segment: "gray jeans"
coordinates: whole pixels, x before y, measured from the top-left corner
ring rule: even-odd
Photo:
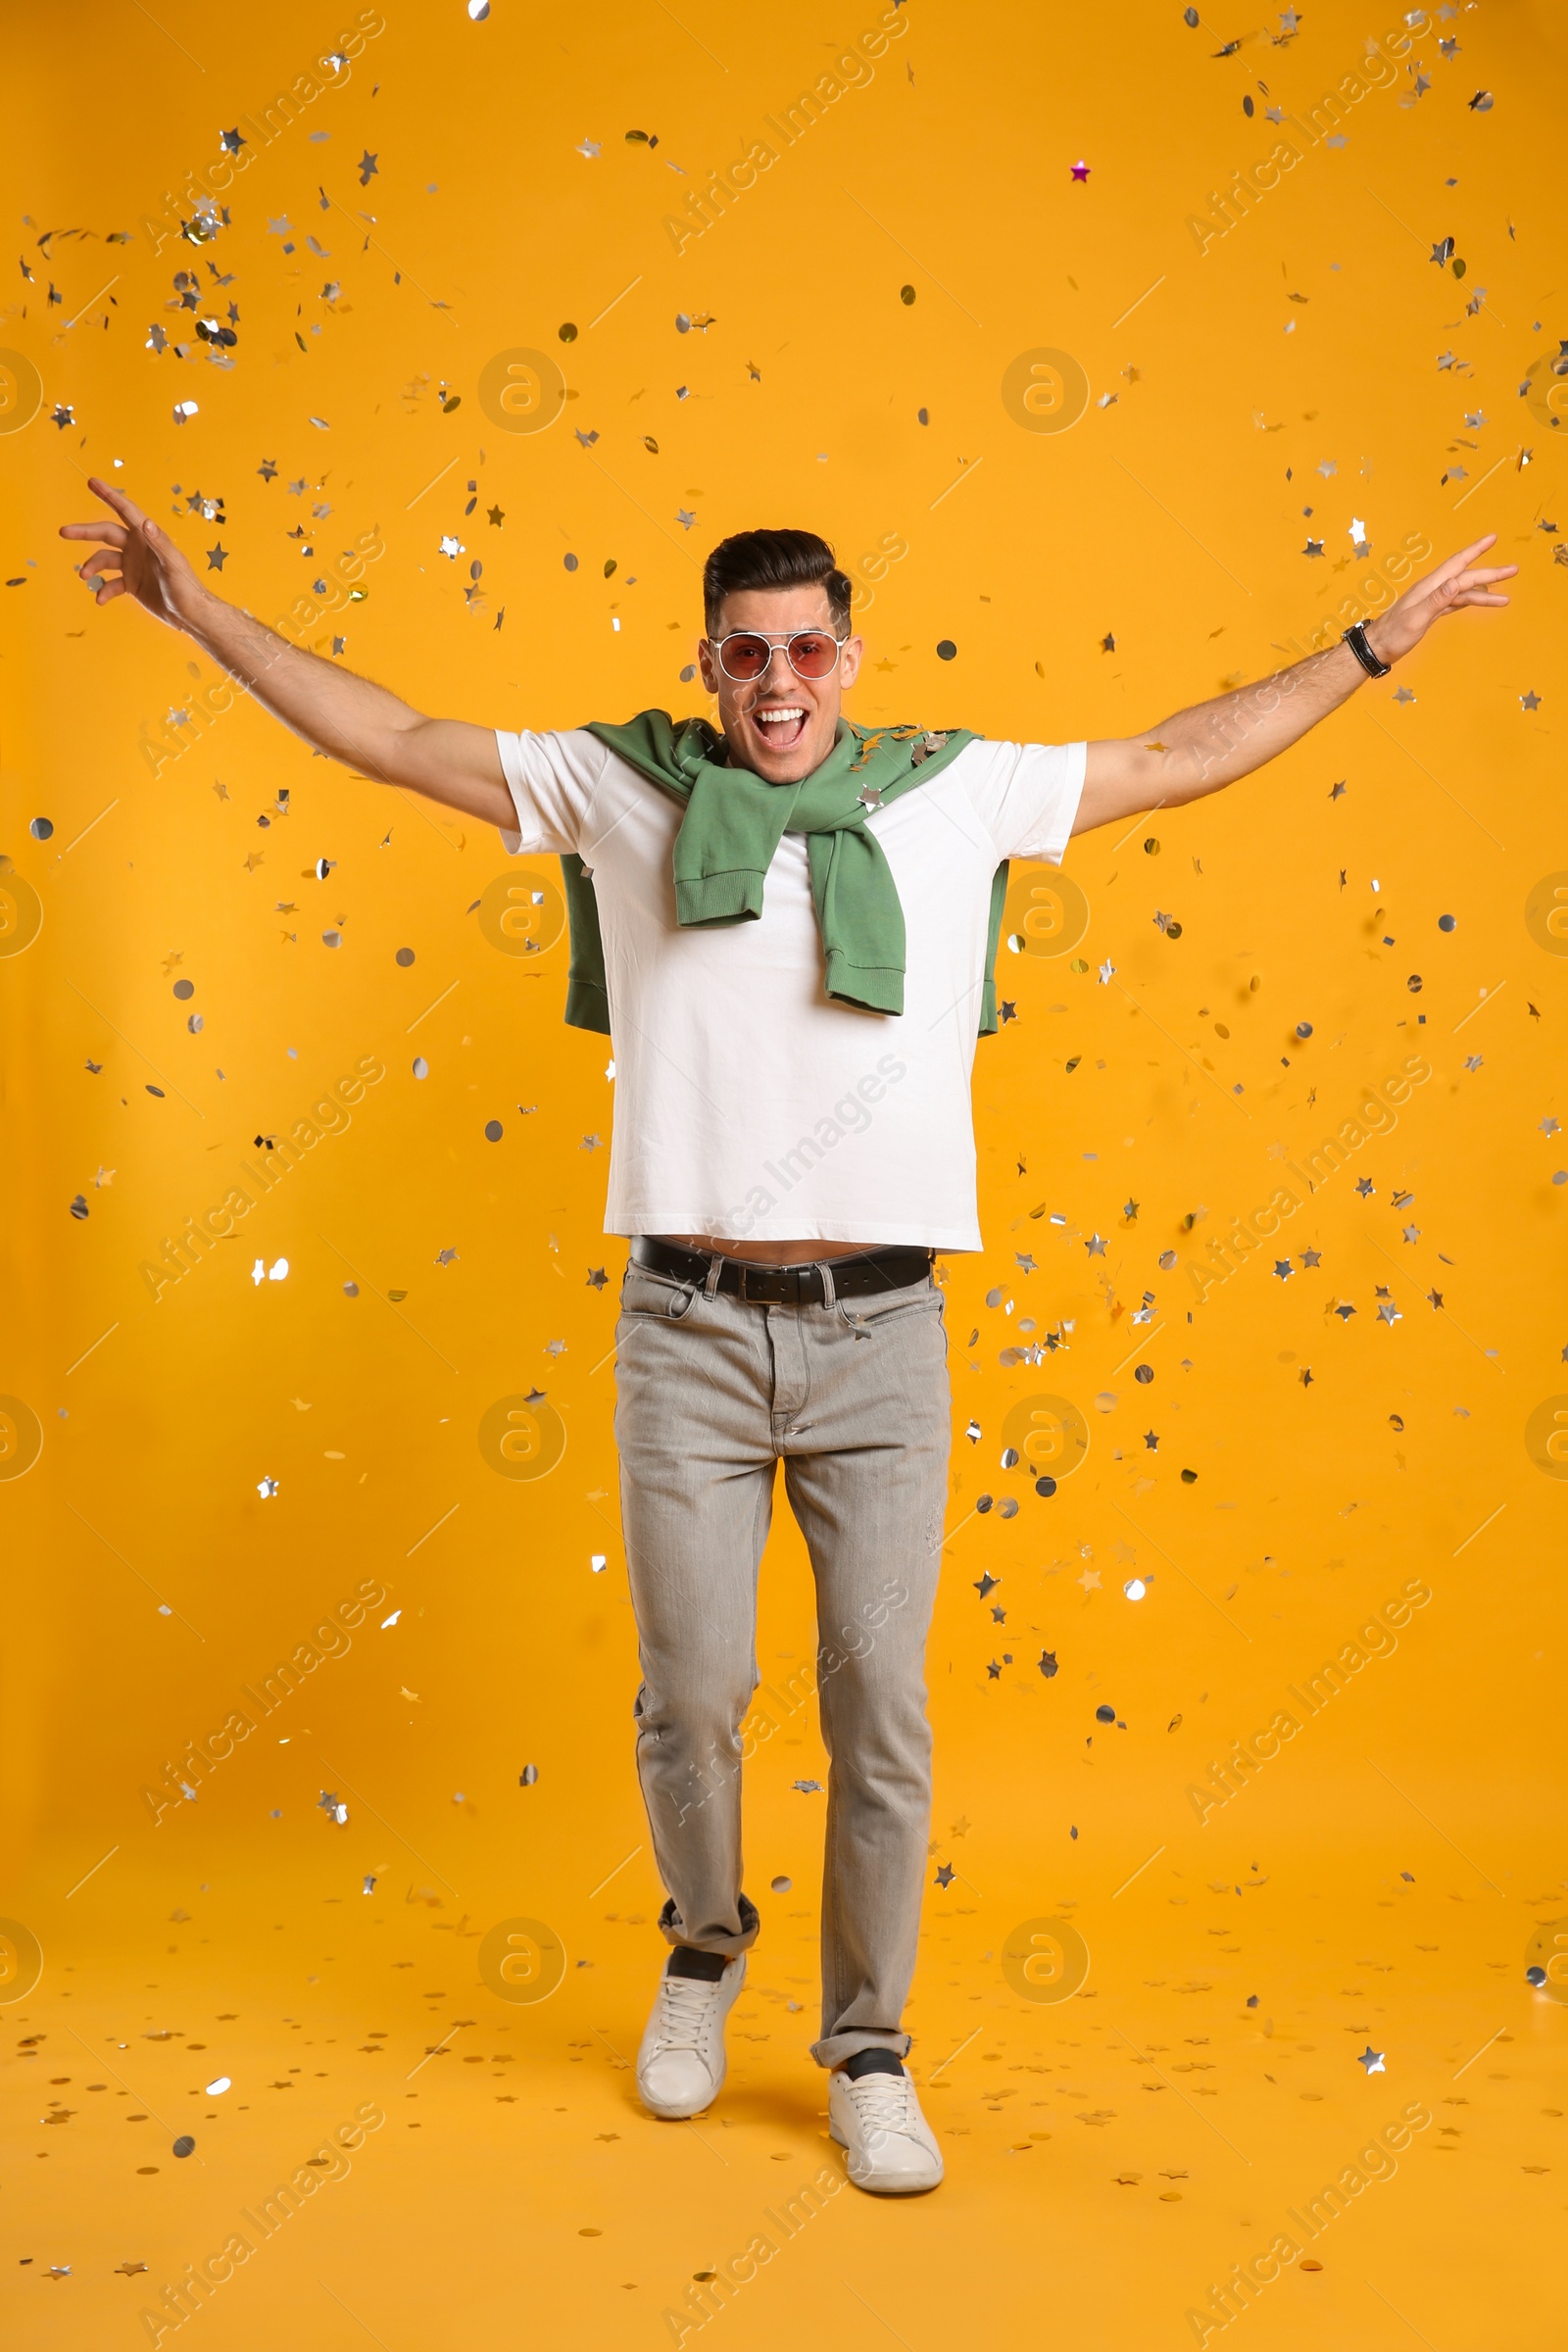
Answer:
[[[660,1922],[668,1940],[733,1955],[758,1936],[758,1913],[741,1889],[741,1729],[757,1690],[757,1576],[770,1522],[777,1462],[811,1559],[817,1593],[816,1693],[829,1769],[821,1924],[823,2006],[815,2059],[828,2068],[868,2047],[908,2051],[901,2017],[914,1965],[929,1828],[931,1733],[925,1716],[923,1656],[941,1560],[951,1423],[943,1295],[930,1281],[870,1298],[797,1307],[756,1304],[683,1284],[631,1263],[621,1289],[615,1419],[626,1549],[643,1676],[636,1703],[638,1770],[667,1901]]]

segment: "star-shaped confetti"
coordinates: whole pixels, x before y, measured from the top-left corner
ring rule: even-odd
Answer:
[[[1294,1270],[1288,1258],[1274,1262],[1273,1271],[1276,1277],[1282,1280],[1289,1280]]]
[[[1386,2072],[1385,2061],[1385,2053],[1374,2050],[1369,2043],[1363,2053],[1358,2055],[1357,2062],[1361,2064],[1367,2075]]]
[[[1001,1580],[995,1579],[987,1571],[983,1571],[982,1577],[976,1584],[974,1588],[982,1599],[986,1598],[990,1592],[995,1589]]]
[[[1313,1376],[1309,1367],[1303,1367],[1298,1374],[1298,1378],[1302,1386],[1311,1386],[1313,1381]]]
[[[1301,1264],[1304,1269],[1315,1268],[1321,1261],[1321,1253],[1314,1249],[1309,1249],[1301,1254]]]
[[[574,151],[587,160],[591,160],[599,156],[602,150],[602,143],[585,136]]]
[[[363,153],[359,167],[361,185],[368,185],[370,177],[378,174],[378,157],[371,154],[368,149]]]
[[[1159,1441],[1156,1433],[1152,1431],[1144,1434],[1144,1443],[1147,1449],[1157,1450]]]
[[[1310,558],[1322,557],[1324,553],[1324,544],[1322,540],[1314,540],[1309,538],[1301,553]]]
[[[1334,1311],[1342,1320],[1348,1320],[1356,1311],[1353,1305],[1346,1302],[1342,1302],[1336,1305]]]
[[[128,2278],[146,2272],[148,2267],[144,2262],[131,2262],[127,2261],[116,2267],[116,2275],[122,2275]]]
[[[1426,1295],[1430,1303],[1436,1311],[1443,1308],[1444,1303],[1443,1295],[1435,1289]]]
[[[1071,178],[1076,182],[1086,182],[1090,174],[1090,168],[1082,159],[1070,167]]]
[[[934,1883],[939,1886],[944,1888],[951,1885],[956,1874],[953,1866],[944,1864],[940,1866],[936,1874]]]
[[[1058,1673],[1058,1664],[1055,1652],[1044,1650],[1039,1661],[1039,1671],[1045,1679],[1053,1679]],[[1564,1354],[1568,1354],[1567,1348]]]
[[[994,1659],[988,1663],[988,1679],[1001,1679],[1002,1667],[1000,1662]]]
[[[501,527],[504,523],[504,511],[498,506],[494,506],[488,512],[488,522],[495,527]]]
[[[1093,1590],[1100,1589],[1102,1585],[1101,1572],[1086,1568],[1075,1582],[1082,1587],[1086,1593]]]
[[[223,549],[220,542],[211,550],[206,551],[208,567],[221,571],[224,563],[227,559],[230,551]]]
[[[1354,1189],[1359,1196],[1364,1198],[1373,1194],[1375,1188],[1369,1179],[1363,1178],[1356,1183]]]
[[[1543,698],[1532,690],[1520,696],[1519,700],[1522,708],[1527,710],[1532,710],[1539,708]]]

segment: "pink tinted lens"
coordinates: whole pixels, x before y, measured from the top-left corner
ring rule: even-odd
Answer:
[[[763,638],[746,635],[737,635],[729,638],[722,646],[722,664],[728,676],[737,681],[753,681],[764,673],[771,658],[771,649]]]
[[[808,632],[792,637],[789,649],[791,662],[798,675],[808,678],[817,678],[827,675],[834,667],[839,649],[836,641],[829,633]]]

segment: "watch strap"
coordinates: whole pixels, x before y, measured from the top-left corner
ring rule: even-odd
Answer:
[[[1381,662],[1369,644],[1364,623],[1356,622],[1345,630],[1342,642],[1348,646],[1370,677],[1379,678],[1389,675],[1392,664]]]

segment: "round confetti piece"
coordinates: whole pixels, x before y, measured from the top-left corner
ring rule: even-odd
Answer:
[[[345,1295],[351,1298],[357,1298],[359,1294],[359,1287],[357,1283],[351,1281],[344,1283],[342,1287]]]
[[[1036,1481],[1035,1492],[1046,1498],[1055,1494],[1057,1482],[1049,1476],[1045,1476]]]
[[[187,1018],[187,1029],[190,1034],[195,1035],[201,1033],[204,1027],[204,1016],[199,1013],[194,1013]]]
[[[686,664],[679,672],[679,682],[686,684],[692,683],[697,676],[697,669],[695,664]]]
[[[929,424],[929,412],[923,407],[917,411],[917,421],[923,426]]]
[[[1113,1706],[1102,1704],[1096,1708],[1096,1721],[1102,1723],[1114,1723],[1116,1719],[1116,1712]]]
[[[575,572],[579,566],[579,560],[575,554],[569,552],[564,556],[564,567],[569,572]]]
[[[1152,1366],[1145,1364],[1136,1368],[1134,1375],[1135,1380],[1142,1385],[1147,1385],[1152,1382],[1154,1376],[1154,1372]]]
[[[143,2176],[156,2174],[161,2169],[155,2165],[136,2168],[138,2174]]]
[[[1180,1474],[1182,1482],[1189,1484],[1197,1483],[1199,1474],[1195,1471],[1190,1469],[1183,1469]]]
[[[530,1787],[536,1785],[539,1777],[537,1766],[531,1763],[525,1766],[519,1777],[519,1786]]]
[[[915,300],[915,290],[911,284],[906,284],[900,288],[900,301],[906,306],[912,306]]]
[[[429,1065],[425,1058],[421,1055],[416,1057],[412,1065],[413,1076],[417,1080],[422,1080],[427,1077]]]
[[[581,2228],[577,2232],[580,2236],[589,2237],[597,2237],[602,2235],[603,2231],[596,2228]]]
[[[182,1001],[187,1000],[194,994],[194,983],[185,977],[173,982],[172,992],[175,998]]]
[[[943,639],[937,643],[936,651],[939,659],[950,662],[956,658],[957,650],[956,643],[949,639]]]
[[[498,1142],[502,1139],[504,1130],[502,1122],[496,1119],[492,1119],[486,1122],[484,1129],[485,1139],[493,1143]]]
[[[336,949],[341,943],[341,933],[335,930],[328,930],[322,933],[322,944],[331,949]]]
[[[1406,985],[1410,993],[1420,993],[1423,984],[1421,975],[1413,974],[1407,977]]]
[[[1161,845],[1157,837],[1149,837],[1144,842],[1143,846],[1145,854],[1152,856],[1160,855]]]
[[[575,324],[568,321],[562,324],[558,330],[560,340],[568,343],[576,339],[578,331]]]
[[[1315,2259],[1308,2258],[1300,2261],[1298,2266],[1299,2270],[1307,2272],[1321,2272],[1324,2267],[1322,2263]]]
[[[29,830],[32,837],[39,841],[45,841],[51,837],[55,828],[51,819],[41,816],[30,819]]]
[[[410,948],[404,947],[395,952],[395,962],[401,967],[407,968],[415,963],[416,954]]]
[[[488,20],[490,12],[490,0],[467,0],[466,12],[471,22],[478,23]]]
[[[182,2134],[172,2142],[172,2152],[176,2158],[186,2158],[193,2152],[195,2145],[194,2136],[187,2134]]]
[[[786,1893],[792,1890],[792,1880],[787,1876],[777,1876],[770,1883],[771,1890],[775,1893]]]
[[[1450,914],[1443,914],[1438,919],[1438,928],[1444,932],[1452,932],[1456,927],[1456,918]]]
[[[1298,1039],[1305,1040],[1313,1034],[1313,1025],[1309,1022],[1298,1022],[1296,1026],[1296,1034]]]

